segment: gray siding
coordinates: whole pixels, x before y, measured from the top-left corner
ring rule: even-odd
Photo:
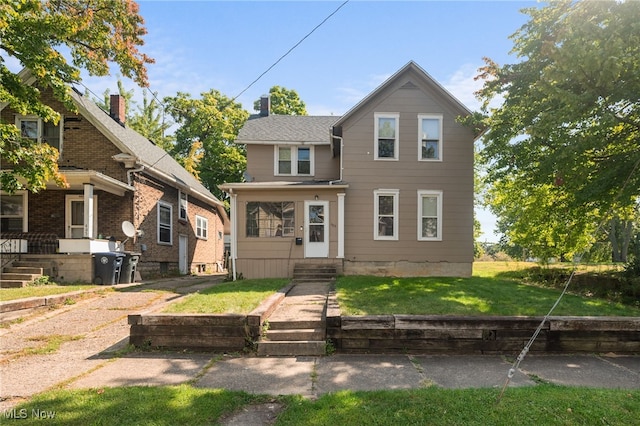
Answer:
[[[247,144],[247,171],[256,182],[279,181],[323,180],[335,180],[339,179],[339,158],[332,158],[330,145],[314,145],[314,162],[315,172],[313,176],[283,176],[274,174],[274,145],[251,144]],[[327,129],[327,136],[329,133],[329,129]]]
[[[473,261],[473,134],[456,122],[456,112],[445,107],[449,104],[427,85],[421,83],[421,79],[408,73],[403,79],[398,80],[364,105],[343,124],[344,145],[343,149],[344,179],[350,186],[345,201],[345,261],[391,261],[464,263]],[[374,241],[374,194],[375,189],[399,189],[399,237],[397,241]],[[442,241],[419,241],[417,237],[418,206],[417,190],[438,190],[443,192],[443,214]],[[399,113],[399,159],[395,161],[374,161],[374,116],[375,112],[388,113]],[[443,114],[443,145],[441,162],[418,161],[418,114]],[[414,83],[413,88],[401,88],[408,80]]]

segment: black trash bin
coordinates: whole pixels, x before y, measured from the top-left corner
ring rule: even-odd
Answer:
[[[123,261],[121,268],[120,275],[120,283],[135,283],[135,275],[136,267],[141,253],[123,252],[124,256]]]
[[[94,253],[94,284],[110,285],[114,285],[119,283],[121,267],[124,259],[124,253],[118,252],[104,252],[102,253]]]

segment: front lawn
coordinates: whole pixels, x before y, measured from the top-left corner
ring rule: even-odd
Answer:
[[[0,289],[0,301],[7,301],[33,297],[43,297],[57,295],[82,290],[86,290],[99,287],[99,286],[92,284],[85,284],[63,285],[52,283],[50,284],[24,287],[20,288],[4,288]],[[111,291],[111,287],[104,287],[104,291]]]
[[[250,404],[279,402],[285,406],[275,422],[275,425],[453,425],[525,425],[540,424],[584,425],[591,424],[624,425],[636,424],[640,410],[640,390],[596,389],[544,385],[507,389],[500,403],[496,403],[500,389],[469,389],[455,390],[432,387],[426,389],[363,392],[345,391],[324,395],[316,400],[309,400],[296,396],[269,397],[234,391],[195,388],[188,385],[165,387],[129,387],[77,390],[57,390],[42,394],[6,413],[2,423],[13,424],[6,416],[25,417],[18,422],[22,425],[41,424],[47,420],[56,424],[75,425],[199,425],[220,424],[221,418]]]
[[[511,278],[510,272],[531,267],[531,264],[510,264],[495,262],[474,264],[474,275],[469,278],[439,278],[435,277],[399,278],[360,276],[347,276],[339,277],[336,283],[336,291],[342,314],[352,316],[394,314],[427,315],[539,316],[546,315],[561,291],[557,289],[524,284],[522,280]],[[640,316],[640,308],[600,298],[566,294],[554,311],[553,315],[597,316]]]
[[[229,313],[240,314],[247,314],[260,305],[262,301],[287,285],[288,279],[264,279],[262,280],[243,280],[219,284],[197,293],[188,295],[182,300],[168,306],[163,312],[170,313],[198,313],[221,314]]]

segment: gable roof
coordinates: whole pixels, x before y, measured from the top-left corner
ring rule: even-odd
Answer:
[[[235,142],[242,144],[301,144],[318,145],[323,144],[328,145],[330,142],[330,127],[341,117],[337,116],[304,116],[274,115],[262,116],[253,114],[241,129]]]
[[[166,151],[132,129],[122,125],[113,119],[93,102],[72,89],[71,96],[80,113],[109,139],[121,151],[132,156],[137,164],[144,167],[146,171],[199,199],[224,208],[223,203],[216,197],[199,181],[193,175],[187,171],[174,159]]]
[[[471,115],[472,113],[464,104],[457,99],[423,69],[413,61],[411,61],[395,73],[352,108],[338,120],[334,124],[335,128],[340,126],[363,106],[397,80],[406,74],[412,71],[418,74],[427,85],[446,100],[451,107],[463,116]]]

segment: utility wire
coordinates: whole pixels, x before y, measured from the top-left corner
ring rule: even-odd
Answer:
[[[234,101],[249,89],[273,68],[287,56],[306,39],[318,29],[350,1],[351,0],[346,0],[340,5],[330,14],[322,21],[294,45],[271,65],[246,87],[231,100],[231,104]]]
[[[572,271],[565,284],[563,290],[547,314],[546,314],[528,342],[522,350],[507,373],[507,377],[500,393],[497,399],[496,403],[500,402],[511,379],[528,353],[535,340],[541,331],[543,326],[568,290],[570,284],[575,275],[578,262],[586,252],[585,248],[580,254],[574,257],[572,267]],[[634,175],[640,166],[640,157],[635,163],[620,189],[616,195],[610,208],[600,221],[593,234],[598,233],[613,210],[613,205],[620,197],[631,179]]]

